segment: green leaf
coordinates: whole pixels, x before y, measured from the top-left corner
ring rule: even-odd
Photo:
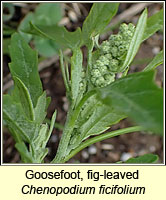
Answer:
[[[49,39],[43,38],[36,36],[35,35],[34,41],[35,47],[38,51],[40,55],[47,57],[51,57],[56,54],[57,54],[60,47],[53,41]]]
[[[10,53],[12,62],[9,65],[12,76],[14,77],[14,76],[20,79],[24,84],[28,90],[33,103],[34,108],[35,107],[38,99],[42,94],[42,86],[39,75],[37,65],[38,65],[37,52],[31,49],[29,46],[19,34],[15,33],[14,35],[13,33],[11,40]]]
[[[40,128],[39,134],[37,135],[36,136],[36,137],[33,142],[35,148],[37,149],[41,148],[45,148],[49,138],[50,138],[50,136],[53,130],[56,118],[56,116],[57,112],[55,111],[53,115],[51,121],[50,128],[48,131],[48,125],[46,124],[42,124]]]
[[[48,153],[48,148],[42,148],[44,149],[40,149],[39,152],[35,152],[37,157],[36,160],[37,158],[37,162],[35,163],[44,163],[44,161],[43,160]]]
[[[73,51],[73,56],[71,58],[71,89],[73,105],[74,107],[77,101],[78,96],[79,98],[79,93],[80,83],[82,79],[82,68],[83,56],[81,50],[78,48]]]
[[[20,137],[22,138],[21,140],[25,141],[30,143],[33,139],[36,134],[38,133],[39,125],[31,121],[27,120],[26,115],[25,117],[24,112],[20,103],[16,103],[12,98],[12,96],[8,95],[3,95],[3,118],[7,124],[7,125],[11,131],[12,129],[13,137],[14,137],[16,141],[20,141]]]
[[[36,161],[37,159],[37,163],[42,163],[44,158],[47,154],[48,153],[48,149],[46,147],[47,139],[48,129],[48,125],[46,124],[42,124],[38,135],[34,140],[32,144],[32,145],[34,149],[34,153],[33,158],[34,156]]]
[[[58,111],[55,111],[52,116],[51,121],[50,127],[47,137],[46,141],[48,141],[49,138],[53,130],[56,118],[57,112]]]
[[[65,48],[68,48],[73,49],[80,46],[81,40],[81,30],[79,27],[76,31],[72,32],[67,31],[65,27],[61,27],[56,25],[47,26],[41,25],[35,25],[31,23],[30,24],[30,29],[25,30],[25,32],[26,32],[39,36],[50,39],[54,41],[59,45]]]
[[[115,108],[119,112],[123,112],[137,123],[146,129],[151,131],[162,135],[163,129],[163,91],[154,84],[154,76],[155,74],[153,70],[148,72],[142,72],[131,74],[123,78],[119,79],[108,86],[104,88],[98,89],[98,95],[101,100],[106,104],[110,106]]]
[[[41,163],[46,155],[47,155],[48,151],[48,148],[47,150],[46,145],[48,141],[53,130],[56,118],[56,111],[55,111],[52,117],[51,122],[50,128],[48,131],[48,125],[46,124],[42,124],[40,128],[40,130],[36,138],[32,141],[32,145],[34,149],[35,153],[34,156],[36,160],[38,160],[39,163]]]
[[[70,144],[68,148],[68,152],[69,152],[79,146],[81,142],[90,136],[100,134],[109,129],[111,125],[118,123],[121,119],[125,118],[125,115],[119,112],[115,112],[117,111],[113,109],[115,108],[110,108],[110,107],[101,103],[96,97],[97,96],[92,96],[87,102],[85,106],[82,110],[79,116],[78,121],[75,126],[72,136],[70,140]]]
[[[89,39],[101,33],[106,26],[110,23],[110,21],[112,18],[116,13],[118,9],[119,3],[94,3],[91,9],[89,14],[85,20],[83,24],[82,32],[82,36],[85,43],[86,43],[90,40]]]
[[[38,99],[36,106],[34,110],[35,114],[35,121],[40,124],[42,123],[45,118],[46,114],[46,92],[43,92],[43,93]]]
[[[82,136],[83,136],[82,139],[86,139],[88,137],[92,135],[96,135],[101,133],[107,130],[112,125],[117,123],[122,119],[126,117],[120,113],[117,113],[114,109],[110,109],[108,106],[102,105],[98,107],[94,110],[94,111],[92,115],[87,121],[80,129]]]
[[[131,41],[130,44],[125,60],[122,66],[123,67],[120,67],[119,71],[122,71],[126,69],[130,64],[134,58],[137,52],[142,41],[142,38],[145,30],[147,18],[147,9],[145,9],[143,13],[141,15],[139,19],[137,24],[136,29],[133,36]]]
[[[22,161],[25,163],[35,163],[35,161],[34,161],[32,156],[30,152],[28,150],[24,142],[19,142],[21,143],[16,143],[15,146],[16,148],[19,152],[21,156]]]
[[[33,106],[31,98],[28,90],[22,81],[18,78],[14,76],[13,75],[13,78],[14,82],[16,88],[17,86],[19,93],[19,99],[22,105],[23,111],[24,109],[25,114],[29,120],[33,121],[35,119]]]
[[[125,163],[129,164],[130,163],[140,164],[149,163],[156,163],[159,157],[157,155],[151,154],[145,154],[145,155],[134,158],[131,158],[124,162]]]
[[[23,37],[26,42],[30,42],[31,38],[32,40],[32,35],[27,33],[22,32],[22,30],[27,29],[29,26],[30,28],[29,22],[34,20],[34,13],[31,12],[29,13],[25,16],[21,22],[18,27],[18,31],[22,37]]]
[[[160,11],[148,18],[147,23],[147,25],[142,39],[143,41],[147,39],[154,34],[154,33],[163,28],[164,15],[163,14],[163,9],[160,10]]]
[[[33,23],[37,25],[44,25],[49,26],[56,25],[62,18],[63,14],[61,6],[61,4],[57,3],[41,3],[36,9],[34,14],[34,18]],[[50,57],[58,53],[59,48],[60,48],[58,44],[57,44],[53,41],[49,39],[43,38],[36,36],[34,39],[34,43],[37,50],[38,50],[39,54],[46,57]]]
[[[164,59],[163,54],[163,50],[159,52],[153,59],[144,69],[143,71],[147,71],[155,69],[155,68],[163,63]]]
[[[62,8],[61,9],[61,4],[59,3],[40,3],[37,7],[35,11],[34,18],[34,23],[40,25],[54,25],[58,23],[61,19],[63,15]]]
[[[47,141],[46,140],[48,132],[48,125],[46,124],[42,124],[40,128],[39,133],[35,139],[34,138],[33,144],[35,148],[35,150],[39,150],[41,148],[45,148],[45,145]]]
[[[48,141],[53,130],[56,118],[56,111],[55,111],[52,117],[51,122],[50,128],[48,131],[48,125],[46,124],[42,124],[40,128],[40,130],[37,136],[33,141],[32,145],[34,149],[35,153],[34,156],[36,160],[38,160],[39,163],[42,163],[44,158],[47,154],[48,152],[48,148],[47,150],[46,145]]]
[[[57,24],[61,19],[63,15],[61,4],[57,3],[41,3],[36,9],[34,13],[30,13],[24,18],[20,24],[18,29],[20,33],[27,42],[29,42],[32,38],[32,35],[27,33],[25,33],[21,30],[30,29],[30,21],[37,25],[52,26]],[[57,54],[58,48],[59,50],[59,45],[57,44],[53,41],[49,39],[42,38],[38,36],[36,36],[33,38],[34,40],[34,44],[40,55],[47,57],[53,56],[53,55]]]

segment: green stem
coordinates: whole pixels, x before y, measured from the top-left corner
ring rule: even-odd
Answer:
[[[79,152],[83,149],[93,144],[104,140],[110,138],[120,135],[132,132],[140,131],[144,129],[143,128],[139,126],[135,126],[133,127],[132,127],[121,129],[106,133],[96,136],[87,140],[81,144],[75,149],[71,151],[69,155],[67,155],[63,161],[64,162],[66,162]]]
[[[122,77],[125,77],[128,73],[129,68],[128,66],[124,72],[123,71]]]
[[[89,98],[95,94],[97,93],[95,92],[97,91],[93,90],[89,92],[88,92],[82,99],[74,111],[70,108],[68,112],[67,118],[64,129],[61,140],[60,141],[57,152],[56,156],[51,163],[61,163],[64,158],[65,158],[67,149],[71,136],[72,133],[76,122],[80,113],[82,107],[87,100]]]
[[[65,67],[66,71],[66,75],[68,86],[71,87],[70,82],[69,71],[69,67],[67,62],[66,61],[66,66]]]
[[[60,51],[59,55],[60,57],[60,65],[61,69],[64,82],[67,94],[68,93],[69,95],[70,90],[67,79],[66,75],[65,68],[63,60],[63,54],[61,50]]]
[[[94,41],[91,41],[91,43],[88,47],[87,45],[87,53],[88,51],[87,56],[87,61],[86,76],[86,81],[88,88],[87,86],[88,91],[91,90],[91,84],[90,77],[90,73],[92,66],[92,53],[94,45]]]

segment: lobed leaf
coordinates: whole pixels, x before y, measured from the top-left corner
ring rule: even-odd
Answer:
[[[142,38],[145,30],[147,18],[147,9],[145,9],[143,13],[141,15],[139,19],[137,24],[136,29],[133,36],[131,41],[130,44],[125,60],[122,66],[123,67],[120,67],[119,71],[125,70],[131,63],[135,56],[138,50],[140,45],[142,42]]]
[[[41,25],[50,26],[55,25],[61,20],[63,13],[61,7],[62,6],[58,3],[40,3],[37,7],[34,13],[29,13],[21,22],[18,29],[20,33],[27,42],[29,42],[32,38],[32,35],[27,33],[25,33],[21,30],[30,29],[30,21],[37,25]],[[60,48],[58,44],[57,44],[53,41],[49,39],[44,38],[44,39],[38,36],[36,36],[33,38],[34,40],[35,48],[38,50],[39,54],[44,56],[49,57],[54,55],[57,54],[57,53],[59,49]]]
[[[163,14],[163,9],[161,9],[161,10],[147,19],[147,23],[144,34],[142,40],[143,41],[147,39],[151,36],[157,31],[163,28],[164,15]]]
[[[72,136],[70,140],[70,144],[68,147],[68,152],[69,152],[73,149],[74,149],[80,145],[82,141],[89,137],[89,136],[96,135],[103,133],[105,131],[110,128],[110,126],[117,123],[121,120],[126,117],[124,114],[115,111],[114,108],[110,108],[110,107],[101,103],[96,97],[97,96],[92,96],[88,101],[86,105],[83,109],[80,114],[74,130]]]
[[[45,3],[40,3],[37,7],[34,14],[34,18],[35,24],[41,25],[45,24],[46,25],[53,25],[58,23],[62,18],[63,14],[62,9],[60,3],[52,3],[49,2]]]
[[[58,54],[58,52],[60,48],[60,46],[55,42],[51,40],[46,38],[42,38],[38,36],[35,36],[34,39],[35,48],[37,49],[40,55],[47,57],[51,57],[56,54]]]
[[[147,130],[157,133],[161,135],[163,131],[163,94],[162,89],[158,88],[154,83],[154,71],[147,72],[141,72],[132,74],[120,79],[115,82],[104,88],[98,89],[98,95],[101,100],[106,104],[114,108],[118,112],[122,112],[128,116],[136,122]]]
[[[31,49],[27,43],[24,40],[18,33],[16,33],[12,35],[11,39],[10,54],[12,62],[9,65],[12,76],[14,77],[14,76],[21,80],[28,90],[33,103],[34,108],[35,107],[37,102],[37,100],[42,93],[42,86],[39,75],[37,67],[37,52]]]
[[[143,71],[149,71],[154,69],[158,66],[162,64],[164,60],[163,54],[163,50],[159,52],[153,59],[144,69]]]
[[[38,133],[39,125],[33,122],[28,120],[26,116],[25,117],[24,112],[20,103],[15,103],[17,102],[13,101],[12,96],[8,95],[3,95],[3,118],[6,122],[9,129],[12,130],[13,136],[14,137],[16,141],[25,141],[30,143],[33,139],[36,134]]]
[[[29,92],[27,88],[22,81],[18,78],[14,76],[13,77],[15,87],[19,88],[18,89],[19,95],[19,99],[22,105],[23,111],[24,109],[25,114],[29,120],[33,121],[35,119],[33,105]]]
[[[20,24],[19,23],[18,30],[19,34],[23,37],[26,42],[30,42],[31,38],[32,40],[32,35],[27,33],[22,32],[22,30],[26,29],[30,26],[29,23],[29,22],[34,20],[34,13],[30,12],[23,18],[23,19]]]
[[[87,138],[88,137],[92,135],[96,135],[101,133],[107,130],[112,125],[118,123],[121,119],[125,118],[125,115],[121,114],[122,113],[118,113],[112,108],[107,107],[109,106],[103,105],[97,106],[96,104],[96,107],[93,112],[93,113],[90,117],[80,128],[81,136],[82,136],[82,140]]]
[[[84,43],[88,43],[89,39],[101,33],[106,26],[110,23],[110,21],[112,18],[116,13],[118,9],[119,3],[94,3],[91,9],[89,14],[85,20],[83,24],[82,33],[82,35]]]
[[[6,124],[14,138],[16,142],[16,149],[20,152],[23,162],[38,163],[42,163],[44,158],[48,152],[46,145],[53,129],[56,117],[56,111],[53,115],[51,122],[50,130],[48,130],[48,126],[41,124],[45,118],[46,114],[46,110],[50,102],[50,98],[46,98],[46,93],[42,91],[42,87],[39,75],[37,69],[37,65],[36,52],[30,49],[27,43],[23,40],[19,34],[14,34],[12,37],[12,41],[10,50],[12,63],[10,64],[10,68],[14,82],[14,90],[12,91],[12,95],[3,95],[3,114],[4,120]],[[29,143],[29,147],[28,149],[24,142]],[[32,96],[35,95],[36,99]],[[33,78],[34,80],[30,79]],[[33,93],[36,92],[36,94]]]
[[[50,26],[58,24],[58,23],[62,18],[63,14],[61,5],[59,4],[61,3],[40,3],[37,7],[35,11],[34,16],[33,23],[37,25],[41,25]],[[36,36],[34,38],[34,43],[36,48],[41,55],[48,57],[50,57],[58,53],[58,51],[60,47],[58,44],[53,41],[49,39],[43,38]]]
[[[38,163],[42,163],[44,158],[47,154],[48,153],[48,149],[46,147],[47,140],[48,130],[48,125],[46,124],[42,124],[40,128],[39,132],[37,136],[33,141],[32,145],[34,149],[34,153],[33,157],[35,157],[35,159]]]
[[[30,24],[30,29],[24,30],[28,33],[29,33],[46,38],[50,39],[54,41],[59,45],[62,47],[67,48],[73,49],[80,46],[81,40],[81,30],[79,27],[76,31],[72,32],[67,31],[65,27],[61,27],[56,25],[47,26],[41,25],[35,25],[31,23]]]
[[[48,149],[46,147],[48,141],[53,130],[56,118],[56,110],[53,115],[51,120],[50,129],[48,129],[48,125],[46,124],[42,124],[40,127],[40,129],[38,133],[32,142],[32,144],[31,144],[34,150],[34,154],[33,156],[38,163],[42,163],[44,158],[47,154],[48,153]]]
[[[40,124],[42,123],[45,118],[46,114],[46,100],[47,102],[46,96],[46,92],[43,92],[43,93],[38,99],[36,106],[34,110],[35,114],[35,121]]]
[[[48,125],[46,124],[42,124],[40,128],[39,133],[35,139],[34,138],[33,144],[36,150],[40,150],[38,149],[43,148],[46,147],[42,144],[44,143],[45,145],[46,136],[47,138],[48,129]]]

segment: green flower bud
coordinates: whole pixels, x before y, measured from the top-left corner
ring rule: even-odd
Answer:
[[[109,68],[111,72],[117,72],[119,67],[119,61],[117,59],[113,59],[110,61]]]
[[[121,23],[119,30],[120,34],[122,34],[127,31],[128,31],[128,25],[124,23],[122,25]]]
[[[99,87],[103,87],[101,86],[105,85],[105,81],[104,77],[100,77],[96,79],[95,85]]]
[[[118,48],[114,46],[115,47],[112,47],[110,51],[113,57],[117,57],[118,55]]]
[[[109,53],[110,49],[110,43],[108,41],[104,41],[101,46],[101,51],[104,53]]]
[[[105,65],[100,59],[98,59],[95,64],[95,65],[97,69]]]
[[[110,53],[108,54],[103,55],[110,61],[112,59],[112,55]]]
[[[115,74],[113,73],[109,73],[104,75],[104,79],[106,80],[107,85],[108,85],[115,80]]]
[[[87,77],[86,76],[86,74],[84,70],[83,69],[81,76],[83,78]]]
[[[125,36],[127,37],[123,39],[127,39],[126,40],[129,44],[133,36],[133,33],[132,32],[128,32],[128,35]]]
[[[124,45],[120,45],[118,48],[118,50],[122,52],[126,51],[126,47]]]
[[[95,77],[101,76],[99,69],[92,69],[91,71],[91,75]]]
[[[85,85],[83,81],[82,80],[79,84],[79,89],[82,90],[83,90]]]
[[[119,34],[115,35],[112,35],[113,37],[113,39],[111,39],[112,37],[110,37],[110,45],[113,47],[113,46],[117,46],[118,48],[119,44],[120,46],[123,40],[122,36]]]
[[[91,79],[92,84],[95,85],[96,79],[96,77],[92,76]]]
[[[106,65],[104,66],[103,66],[100,68],[99,68],[101,75],[103,75],[107,73],[108,71],[108,69]]]
[[[135,28],[133,24],[126,24],[124,23],[120,25],[119,33],[115,35],[110,36],[108,41],[104,41],[100,46],[100,55],[94,64],[93,64],[91,72],[91,80],[92,84],[96,87],[102,87],[106,86],[115,80],[115,75],[118,71],[124,60],[127,54],[128,49],[132,38],[134,33]]]
[[[127,51],[126,45],[120,45],[118,48],[118,57],[120,57],[128,52]]]
[[[134,29],[135,31],[135,26],[134,25],[130,23],[129,25],[125,24],[121,24],[119,33],[122,35],[124,41],[125,39],[126,41],[129,40],[127,41],[131,40],[132,36],[133,38]]]
[[[123,39],[121,35],[119,34],[117,34],[116,37],[116,41],[122,41]]]
[[[110,46],[115,46],[116,36],[117,35],[111,35],[109,38],[109,42]]]
[[[128,28],[133,34],[135,30],[135,26],[131,23],[128,24]]]
[[[105,65],[109,65],[109,59],[104,55],[103,55],[99,57],[100,62]]]
[[[109,37],[109,41],[115,41],[117,36],[113,34]]]

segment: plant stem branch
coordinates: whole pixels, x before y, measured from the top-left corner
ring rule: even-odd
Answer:
[[[109,138],[110,138],[120,135],[133,132],[139,131],[143,130],[143,128],[139,126],[133,126],[135,127],[131,127],[117,130],[102,134],[94,137],[87,140],[81,144],[76,149],[72,150],[68,156],[67,155],[63,161],[64,162],[66,162],[79,152],[83,149],[93,144]]]

